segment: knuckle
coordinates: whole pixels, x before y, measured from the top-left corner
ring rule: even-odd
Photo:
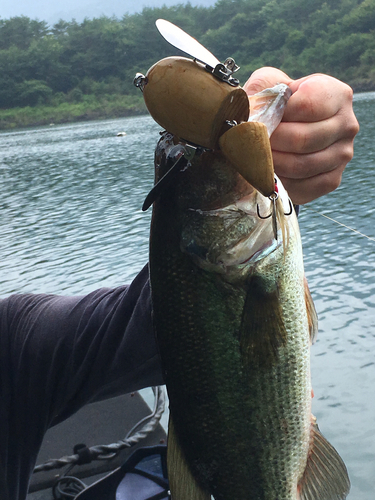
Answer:
[[[340,186],[342,179],[342,172],[337,170],[330,172],[327,176],[325,180],[325,183],[326,193],[329,193],[335,190]]]
[[[352,88],[348,85],[345,84],[345,92],[348,100],[351,102],[353,101],[354,92]]]
[[[354,153],[353,143],[348,144],[344,144],[341,146],[339,156],[340,164],[345,166],[348,163],[352,160]]]
[[[353,89],[348,85],[342,82],[341,81],[342,85],[342,93],[344,97],[348,100],[352,101],[353,99]]]
[[[342,105],[341,112],[345,118],[344,130],[345,128],[347,137],[353,139],[359,131],[359,124],[354,112],[352,102],[353,104],[353,90],[350,86],[346,84],[341,84],[343,85],[343,89],[342,93],[343,97],[343,102],[346,103]]]
[[[354,115],[353,113],[353,118],[349,121],[348,126],[348,132],[350,137],[354,139],[354,138],[357,134],[359,131],[359,125],[358,121]]]

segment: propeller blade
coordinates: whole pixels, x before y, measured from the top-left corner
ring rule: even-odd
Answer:
[[[220,62],[214,55],[195,39],[178,27],[170,22],[163,19],[157,19],[156,24],[157,28],[162,36],[173,46],[186,53],[198,60],[211,67],[211,68],[215,68]]]

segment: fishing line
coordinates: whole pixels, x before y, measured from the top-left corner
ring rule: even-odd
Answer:
[[[310,207],[304,206],[304,208],[306,208],[340,225],[370,240],[375,242],[375,238],[373,238],[365,234],[338,221],[320,212],[315,210]]]

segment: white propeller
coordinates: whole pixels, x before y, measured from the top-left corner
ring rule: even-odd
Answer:
[[[196,59],[213,68],[215,68],[220,62],[214,55],[195,39],[180,28],[170,22],[163,19],[157,19],[156,24],[157,28],[162,36],[172,45],[182,51],[188,54]]]

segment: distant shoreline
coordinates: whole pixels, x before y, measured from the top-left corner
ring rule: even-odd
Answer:
[[[28,106],[24,107],[4,109],[0,109],[0,130],[11,130],[21,128],[26,128],[38,126],[53,125],[83,121],[87,121],[116,118],[146,114],[147,110],[142,97],[134,96],[120,96],[109,101],[105,100],[94,104],[91,102],[69,103],[65,103],[55,106],[41,105],[33,107]]]

